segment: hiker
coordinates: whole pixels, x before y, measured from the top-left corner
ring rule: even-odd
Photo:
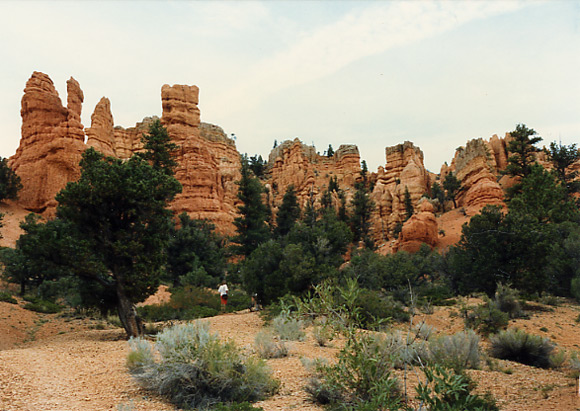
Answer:
[[[228,298],[228,287],[225,280],[223,280],[218,290],[219,295],[220,293],[221,305],[221,312],[225,312],[226,307]]]

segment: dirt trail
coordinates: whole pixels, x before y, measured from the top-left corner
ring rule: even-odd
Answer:
[[[164,400],[139,388],[125,369],[125,359],[129,348],[121,329],[102,329],[103,323],[98,320],[64,318],[60,316],[32,313],[17,305],[0,302],[0,411],[94,411],[123,409],[137,411],[167,411],[176,409]],[[496,370],[491,372],[484,364],[484,370],[468,371],[479,386],[479,392],[490,391],[497,399],[502,410],[512,411],[561,410],[580,410],[580,398],[576,395],[577,385],[566,370],[542,370],[507,361],[497,361]],[[309,334],[304,342],[288,342],[290,356],[268,361],[275,377],[281,381],[279,394],[256,404],[266,411],[284,411],[289,410],[322,411],[322,408],[312,403],[303,388],[308,378],[308,373],[301,364],[300,358],[333,357],[337,351],[337,346],[318,347]],[[509,326],[517,326],[535,334],[551,335],[563,347],[577,350],[580,342],[580,326],[574,320],[580,311],[578,306],[565,305],[552,312],[537,313],[529,320],[518,320]],[[217,316],[207,320],[213,332],[218,332],[221,338],[233,340],[241,347],[251,353],[255,335],[263,328],[263,321],[257,313],[244,312]],[[425,317],[427,322],[447,334],[461,328],[460,320],[451,314],[456,307],[436,308],[435,313]]]

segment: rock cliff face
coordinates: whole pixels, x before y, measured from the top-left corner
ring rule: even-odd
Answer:
[[[423,243],[428,244],[432,249],[438,241],[438,227],[436,218],[435,218],[433,205],[426,199],[423,199],[418,206],[419,212],[415,214],[408,220],[404,223],[398,239],[393,248],[394,251],[401,251],[414,252],[418,251]]]
[[[12,156],[9,163],[13,170],[20,176],[23,188],[19,193],[19,204],[25,208],[37,212],[44,212],[50,216],[54,211],[56,206],[54,197],[68,182],[77,179],[80,175],[79,161],[85,148],[83,127],[80,121],[81,108],[84,97],[77,81],[72,78],[67,81],[67,107],[63,107],[62,103],[51,79],[43,73],[34,72],[26,85],[21,103],[22,131],[21,143],[14,156]]]
[[[415,209],[422,196],[428,192],[430,185],[431,177],[424,167],[422,151],[412,143],[407,141],[402,144],[386,148],[386,164],[384,168],[380,166],[375,177],[376,183],[370,198],[374,201],[376,207],[372,217],[372,222],[375,240],[384,241],[391,237],[396,226],[402,222],[406,213],[404,200],[407,189]]]
[[[182,183],[183,189],[170,206],[177,213],[186,212],[194,218],[207,219],[213,222],[219,231],[225,234],[234,234],[233,220],[237,210],[235,206],[237,187],[234,182],[239,180],[239,155],[232,140],[227,139],[221,128],[204,125],[204,139],[201,135],[200,112],[198,106],[199,89],[195,86],[173,85],[175,86],[164,85],[161,92],[163,112],[161,122],[167,129],[172,141],[179,146],[176,154],[177,166],[175,176]]]
[[[442,167],[441,176],[442,180],[450,172],[455,172],[456,176],[461,183],[462,189],[456,200],[458,206],[481,206],[489,204],[503,204],[504,195],[503,190],[499,182],[500,177],[499,173],[507,164],[507,155],[505,139],[500,139],[494,135],[488,143],[481,138],[470,140],[465,147],[458,147],[450,167]]]
[[[352,196],[354,183],[360,175],[360,155],[357,147],[353,145],[341,145],[332,157],[322,156],[317,153],[314,147],[303,144],[299,139],[285,141],[271,151],[268,161],[268,177],[267,187],[270,193],[269,198],[274,212],[280,204],[288,186],[294,185],[300,206],[304,209],[312,196],[315,202],[319,207],[321,197],[328,186],[330,178],[337,178],[340,187],[345,193],[348,201]]]

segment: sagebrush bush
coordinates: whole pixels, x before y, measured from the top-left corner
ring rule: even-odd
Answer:
[[[332,330],[330,328],[323,325],[324,326],[314,326],[312,330],[312,335],[315,340],[319,346],[323,347],[327,345],[329,341],[330,341],[334,338]]]
[[[275,341],[273,336],[271,332],[265,331],[261,331],[256,335],[254,343],[254,348],[256,352],[260,357],[266,359],[287,357],[288,353],[288,349],[283,341]]]
[[[143,340],[137,339],[132,344],[131,349],[142,353],[131,360],[134,366],[131,371],[136,380],[146,388],[168,397],[170,401],[178,406],[200,409],[208,409],[217,403],[230,402],[257,401],[273,393],[278,389],[278,383],[272,377],[272,373],[263,361],[254,357],[245,357],[239,349],[231,342],[221,342],[216,334],[210,333],[208,323],[195,322],[167,328],[157,336],[154,349],[157,355],[153,355],[154,362],[143,361],[142,367],[137,365],[142,358],[148,359]]]
[[[550,357],[554,349],[554,345],[549,339],[539,336],[530,334],[518,329],[510,329],[499,333],[490,337],[490,353],[493,357],[517,362],[528,365],[544,368],[548,368],[551,366]]]
[[[394,368],[404,368],[405,364],[410,365],[418,365],[425,362],[428,356],[427,346],[427,342],[423,340],[414,338],[410,335],[396,331],[388,334],[378,334],[368,337],[374,349],[384,358],[388,358]]]
[[[480,361],[479,336],[471,329],[466,331],[458,332],[453,335],[441,336],[431,339],[429,343],[429,362],[453,369],[457,374],[462,373],[465,369],[470,368],[474,369],[479,367]]]
[[[152,345],[147,341],[141,338],[131,338],[129,341],[130,352],[127,356],[126,365],[129,370],[133,372],[139,372],[143,367],[150,366],[154,364],[154,354],[152,349]]]
[[[303,330],[303,326],[301,321],[293,318],[289,318],[288,316],[282,314],[274,318],[272,326],[275,331],[282,340],[298,341],[302,341],[306,335]]]

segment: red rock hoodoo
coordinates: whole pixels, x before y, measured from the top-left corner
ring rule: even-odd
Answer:
[[[63,106],[52,81],[46,74],[34,72],[25,87],[21,105],[22,127],[22,135],[19,147],[9,163],[13,170],[20,176],[23,187],[19,194],[19,204],[25,208],[37,212],[44,212],[49,215],[53,213],[56,206],[55,195],[70,181],[76,180],[80,175],[79,161],[85,148],[83,127],[80,121],[81,108],[84,97],[77,81],[72,78],[67,81],[67,108]]]
[[[433,248],[436,244],[438,240],[438,228],[437,221],[434,214],[434,207],[427,199],[423,199],[419,205],[419,213],[413,215],[404,223],[398,239],[393,248],[395,252],[400,250],[410,252],[415,252],[419,250],[422,244],[426,244]]]

